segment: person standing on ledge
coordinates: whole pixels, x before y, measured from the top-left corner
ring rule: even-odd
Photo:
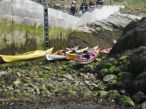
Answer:
[[[76,5],[76,0],[73,0],[71,4],[70,12],[71,12],[74,16],[77,11],[77,5],[76,7],[77,3]]]

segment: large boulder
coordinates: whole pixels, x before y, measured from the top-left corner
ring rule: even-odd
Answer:
[[[128,60],[124,63],[122,64],[125,64],[125,68],[122,70],[126,70],[126,73],[127,71],[132,78],[131,79],[131,80],[128,77],[128,81],[130,81],[132,82],[126,82],[126,84],[130,84],[129,85],[128,87],[128,85],[127,85],[126,89],[129,89],[129,87],[130,86],[132,86],[132,87],[130,87],[132,92],[139,91],[143,91],[146,95],[146,86],[145,88],[146,80],[146,47],[142,46],[136,49],[130,50],[123,53],[122,55],[126,55],[128,56]],[[123,81],[124,82],[126,81],[126,77]]]
[[[129,23],[125,28],[122,35],[117,42],[113,47],[110,53],[109,52],[109,56],[119,54],[127,50],[131,50],[137,48],[141,46],[146,46],[146,18],[142,18],[141,20]]]
[[[119,94],[120,94],[124,95],[124,98],[128,95],[129,96],[131,100],[133,100],[135,104],[143,104],[143,107],[145,107],[146,95],[146,86],[145,88],[146,80],[146,18],[144,18],[138,21],[134,22],[133,22],[126,26],[126,27],[123,32],[123,34],[118,41],[113,47],[108,57],[101,61],[99,65],[96,66],[94,70],[97,74],[97,78],[101,78],[99,79],[103,80],[103,85],[106,86],[106,91],[117,90]],[[109,75],[115,75],[113,76],[109,78]],[[118,102],[121,101],[121,100],[123,97],[121,97]],[[122,101],[128,101],[125,99]],[[133,102],[131,102],[132,104],[130,105],[133,105]]]

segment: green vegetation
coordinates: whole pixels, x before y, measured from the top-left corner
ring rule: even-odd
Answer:
[[[144,0],[124,0],[124,4],[126,7],[128,9],[132,11],[136,11],[134,10],[141,11],[146,11],[146,1]]]
[[[142,12],[146,12],[146,0],[111,0],[111,4],[121,4],[125,5],[127,10],[131,12],[140,12],[138,11]],[[110,0],[107,1],[109,2]]]
[[[14,22],[14,21],[12,22],[6,19],[0,19],[0,32],[2,33],[9,34],[7,33],[12,33],[16,31],[20,31],[20,32],[24,31],[29,33],[33,36],[38,36],[43,37],[43,29],[42,27],[38,27],[35,25],[19,24]],[[62,36],[64,38],[63,36],[67,37],[71,31],[72,30],[65,30],[62,28],[49,28],[49,36],[51,36],[51,38],[56,38],[58,35],[58,37]]]
[[[40,96],[47,97],[49,96],[54,98],[55,97],[64,97],[62,96],[73,98],[80,98],[79,101],[85,97],[85,100],[88,96],[92,97],[90,98],[95,97],[96,93],[92,94],[92,90],[89,88],[89,84],[83,81],[84,79],[90,83],[95,79],[95,75],[91,74],[87,76],[85,76],[84,72],[82,72],[78,69],[76,69],[74,65],[70,62],[64,61],[51,63],[47,65],[43,65],[42,63],[38,62],[36,62],[41,60],[36,60],[37,61],[28,62],[18,62],[5,64],[1,64],[0,67],[0,72],[3,71],[0,75],[0,88],[3,93],[4,99],[8,100],[23,99],[29,97],[29,99],[35,99],[35,100]],[[89,80],[88,80],[91,76],[92,78],[93,79]],[[83,97],[81,98],[79,97],[82,95]],[[12,70],[9,72],[10,68]]]
[[[121,104],[123,104],[129,106],[134,106],[135,104],[134,103],[129,96],[122,96],[119,100]]]
[[[73,31],[69,30],[66,30],[62,28],[50,28],[49,31],[49,35],[51,39],[58,38],[62,39],[63,38],[64,39],[65,38],[66,40],[67,36],[69,36],[69,34]]]
[[[36,25],[30,25],[22,24],[18,24],[13,21],[13,22],[6,19],[0,19],[0,32],[2,33],[9,34],[7,33],[12,33],[16,31],[20,31],[20,32],[24,31],[30,33],[35,36],[38,35],[36,36],[41,35],[42,35],[42,28],[40,27],[36,27]]]
[[[11,50],[13,47],[14,52],[21,52],[21,49],[23,49],[27,51],[37,49],[43,49],[44,44],[43,27],[37,26],[35,23],[34,25],[22,24],[15,23],[13,20],[13,22],[6,19],[0,19],[0,27],[1,45],[0,50],[7,49],[8,49],[7,51]],[[69,35],[71,31],[72,30],[65,30],[62,28],[49,28],[49,38],[50,40],[54,40],[54,39],[58,41],[61,39],[62,41],[66,40]],[[52,42],[51,46],[57,47],[55,46],[61,46],[56,44],[58,44],[58,42],[57,42]],[[29,45],[32,44],[31,46]]]

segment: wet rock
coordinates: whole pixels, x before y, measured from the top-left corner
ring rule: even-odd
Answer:
[[[131,22],[132,21],[134,21],[142,18],[139,16],[132,15],[128,14],[123,14],[119,12],[116,13],[108,17],[107,19],[100,21],[95,22],[96,27],[97,25],[103,27],[104,29],[112,31],[114,29],[119,29],[123,30],[127,24]]]
[[[112,57],[119,59],[117,61],[119,62],[112,64],[117,68],[119,69],[111,73],[116,72],[115,75],[117,75],[118,85],[118,87],[127,90],[125,91],[132,95],[139,91],[141,91],[145,94],[146,94],[146,90],[145,86],[146,82],[146,59],[146,18],[142,18],[144,19],[134,22],[133,22],[126,26],[126,27],[124,30],[123,34],[117,42],[113,47],[107,58],[102,62],[101,61],[101,65],[98,66],[97,70],[104,72],[109,73],[109,67],[111,64],[106,65],[108,64],[106,63],[111,63],[109,59]],[[127,72],[125,73],[120,73],[122,72]],[[138,99],[137,103],[139,101]],[[105,69],[107,70],[102,70]]]
[[[130,97],[126,96],[121,96],[119,99],[119,103],[127,106],[134,106],[135,105],[133,101],[132,101]]]
[[[146,101],[142,103],[141,108],[142,109],[146,109]]]
[[[138,80],[143,79],[141,78],[146,78],[146,71],[143,72],[137,75],[135,79]]]
[[[120,96],[119,92],[116,90],[111,90],[111,92],[110,90],[106,96],[108,99],[113,100],[118,100]]]
[[[98,96],[100,97],[104,97],[109,93],[106,91],[98,91]]]
[[[142,91],[138,91],[140,92],[135,93],[132,97],[135,103],[140,103],[144,101],[145,100],[145,96],[143,92]]]
[[[88,73],[88,78],[91,80],[96,80],[96,76],[94,74],[90,73]]]
[[[137,75],[138,74],[142,73],[146,68],[145,66],[146,64],[146,60],[145,55],[146,57],[146,50],[145,52],[146,48],[146,47],[142,46],[140,47],[135,50],[131,51],[132,55],[130,59],[130,62],[128,66],[128,72],[132,73]]]
[[[112,47],[114,43],[113,42],[111,35],[111,33],[105,32],[106,31],[96,34],[95,35],[93,31],[91,35],[91,33],[83,32],[75,31],[71,33],[68,38],[68,42],[70,46],[73,46],[80,45],[80,47],[88,47],[86,46],[90,47],[94,47],[96,45],[100,45],[101,48]]]
[[[107,74],[109,74],[109,72],[107,68],[104,68],[99,71],[99,75],[103,76]]]
[[[89,80],[89,75],[91,74],[87,73],[83,75],[84,80]]]
[[[112,66],[108,69],[110,73],[115,73],[117,69],[116,70],[116,66],[112,65],[114,66]]]
[[[146,72],[144,72],[140,73],[140,74],[136,76],[134,83],[135,81],[135,84],[136,88],[145,92],[146,92],[145,83],[146,85]]]
[[[127,72],[119,72],[117,76],[117,80],[120,80],[118,81],[123,80],[125,80],[123,79],[129,76],[129,73]]]
[[[9,73],[6,71],[0,71],[0,77],[3,75]]]
[[[73,75],[68,74],[64,74],[66,75],[63,75],[63,77],[71,81],[75,81],[74,80],[72,76]]]
[[[129,31],[133,29],[138,27],[142,27],[146,26],[145,24],[146,22],[146,18],[144,16],[140,21],[140,19],[137,21],[130,22],[124,29],[123,31],[123,35],[127,33]]]
[[[17,79],[15,79],[17,80],[12,83],[17,86],[17,84],[18,86],[21,82],[19,78]]]
[[[13,86],[7,86],[7,89],[10,91],[14,90]]]
[[[79,27],[75,30],[80,31],[91,34],[96,31],[92,28],[85,26],[81,26]]]
[[[61,82],[67,79],[63,78],[57,78],[58,82]]]
[[[146,27],[145,29],[146,25],[146,18],[143,18],[143,19],[133,23],[128,24],[125,28],[125,31],[124,31],[122,36],[121,36],[117,42],[113,47],[110,53],[109,52],[109,57],[110,55],[114,55],[120,53],[121,53],[127,50],[131,50],[137,48],[141,46],[146,46],[146,36],[145,38],[146,31]]]
[[[107,87],[101,80],[98,84],[98,89],[101,90],[105,90]]]
[[[35,93],[39,95],[40,94],[40,90],[38,86],[34,86],[34,89]]]
[[[91,64],[88,65],[84,67],[85,72],[92,72],[93,70],[93,65]]]
[[[121,61],[127,61],[128,60],[128,56],[126,55],[122,56],[118,59]]]
[[[86,80],[85,83],[91,90],[95,89],[93,90],[98,89],[99,85],[92,82]]]
[[[116,76],[112,74],[108,75],[106,75],[103,79],[104,82],[108,82],[114,79],[115,77],[116,79]]]
[[[23,75],[19,72],[17,72],[18,77],[21,77]]]
[[[98,84],[92,83],[91,85],[91,89],[94,90],[98,89]]]

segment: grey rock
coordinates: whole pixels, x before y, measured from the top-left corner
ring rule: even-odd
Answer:
[[[7,74],[9,72],[5,71],[0,71],[0,77],[3,75]]]
[[[123,6],[103,6],[95,8],[92,12],[87,12],[80,17],[73,16],[58,10],[48,8],[49,13],[49,25],[53,27],[62,27],[66,29],[68,28],[75,29],[80,26],[86,25],[98,21],[102,21],[101,26],[105,27],[104,25],[106,21],[108,24],[106,25],[112,24],[107,22],[109,21],[113,22],[115,22],[111,25],[119,25],[118,23],[122,24],[121,23],[119,20],[119,22],[115,23],[116,22],[114,18],[117,14],[113,17],[107,21],[105,20],[103,20],[107,18],[111,15],[120,10],[120,8],[123,8]],[[12,0],[14,1],[9,0],[5,1],[6,0],[2,0],[1,2],[0,0],[0,17],[4,17],[7,18],[12,19],[18,23],[34,24],[38,26],[38,25],[41,26],[43,25],[43,6],[30,0]],[[62,7],[60,3],[59,4],[55,3],[54,7],[56,8],[60,8]],[[6,7],[11,7],[9,8],[4,8]],[[104,13],[109,13],[107,14],[102,14]],[[122,15],[125,16],[121,18],[123,18],[126,16]],[[126,19],[122,20],[125,21],[125,20]],[[119,19],[118,17],[117,19]],[[82,30],[84,30],[83,28]],[[106,11],[108,12],[105,12]]]
[[[142,91],[138,91],[140,92],[135,93],[132,97],[135,102],[138,103],[143,99],[145,95],[144,94]]]
[[[106,75],[103,79],[103,81],[108,82],[114,79],[116,76],[112,74],[108,75]]]
[[[127,50],[132,50],[137,48],[141,46],[146,46],[146,40],[145,36],[146,32],[145,25],[146,27],[146,18],[142,18],[141,20],[129,23],[125,28],[122,35],[121,36],[115,45],[114,45],[109,54],[110,56],[113,55],[119,54],[122,53]]]
[[[64,74],[66,75],[63,75],[63,77],[71,81],[74,81],[74,77],[73,79],[72,75],[68,74]]]
[[[146,109],[146,101],[142,103],[141,107],[142,109]]]

